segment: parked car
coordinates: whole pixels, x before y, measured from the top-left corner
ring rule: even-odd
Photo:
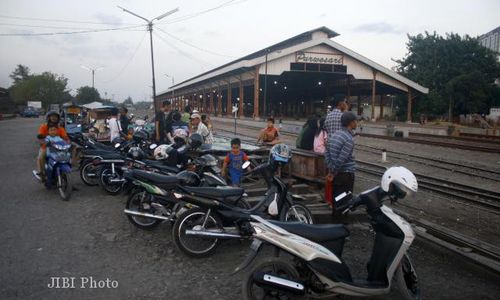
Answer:
[[[38,118],[39,116],[39,111],[33,107],[27,107],[22,111],[21,116],[26,117],[33,117]]]

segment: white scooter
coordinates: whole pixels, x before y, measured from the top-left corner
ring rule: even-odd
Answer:
[[[382,204],[385,199],[393,201],[404,198],[408,194],[416,192],[418,187],[416,178],[410,171],[402,167],[392,167],[383,174],[381,185],[352,198],[345,212],[352,210],[361,205],[365,206],[375,233],[375,240],[370,260],[367,266],[369,277],[365,280],[354,280],[351,276],[349,269],[341,258],[345,238],[350,234],[344,225],[331,224],[325,225],[312,225],[296,223],[289,223],[266,220],[258,216],[252,216],[251,226],[254,232],[250,253],[245,262],[234,271],[237,272],[249,265],[256,256],[263,242],[276,247],[276,252],[283,251],[290,255],[271,257],[255,266],[245,278],[243,286],[243,295],[245,299],[275,299],[320,298],[339,295],[360,296],[375,296],[390,293],[393,278],[404,299],[422,299],[416,273],[407,252],[415,236],[410,224],[394,213],[392,209]],[[291,256],[292,259],[283,259]]]

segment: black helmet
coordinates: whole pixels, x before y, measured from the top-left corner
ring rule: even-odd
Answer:
[[[112,142],[112,146],[115,146],[117,144],[121,144],[125,142],[125,140],[124,139],[120,137],[117,137],[113,139]]]
[[[199,186],[201,182],[200,177],[194,172],[185,170],[177,174],[176,176],[179,180],[183,186],[190,186],[192,187]]]
[[[209,154],[205,154],[198,158],[199,163],[205,166],[216,166],[218,165],[218,161],[213,155]]]
[[[199,148],[203,143],[203,136],[202,138],[201,134],[195,133],[191,135],[189,139],[189,143],[193,149]]]
[[[137,147],[131,147],[128,152],[127,155],[128,157],[133,159],[136,160],[140,160],[144,159],[145,155],[144,151],[141,148]]]
[[[148,135],[145,131],[141,130],[134,132],[133,136],[133,140],[136,142],[141,142],[148,139]]]

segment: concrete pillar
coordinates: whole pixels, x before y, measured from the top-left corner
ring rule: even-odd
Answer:
[[[243,108],[244,102],[244,88],[241,80],[240,78],[239,87],[239,105],[238,116],[239,118],[243,117],[244,112]]]
[[[361,99],[361,98],[358,94],[357,99],[357,112],[358,116],[361,116],[362,114]]]
[[[408,96],[407,113],[407,122],[410,123],[412,122],[412,92],[410,87],[408,87]]]
[[[227,116],[231,116],[232,112],[232,90],[230,81],[228,82],[227,91],[227,97],[226,106],[227,106],[226,110],[226,114]]]
[[[384,113],[384,95],[380,95],[380,119],[383,119]]]
[[[377,71],[373,70],[372,88],[372,93],[371,118],[372,121],[375,121],[375,107],[376,89],[376,72]]]
[[[222,116],[222,92],[220,88],[220,86],[218,86],[217,91],[217,116]]]
[[[210,114],[214,114],[214,103],[213,98],[214,94],[213,90],[210,90],[209,93],[209,100],[210,104],[209,111]]]
[[[260,93],[259,86],[259,67],[261,66],[257,66],[255,67],[254,84],[254,106],[253,104],[254,110],[253,116],[255,119],[259,118],[259,97]]]
[[[351,96],[351,92],[350,79],[349,74],[347,77],[347,81],[346,85],[347,83],[346,90],[346,97],[348,101],[349,101],[349,100]]]

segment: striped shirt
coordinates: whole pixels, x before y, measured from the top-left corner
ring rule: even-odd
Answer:
[[[346,172],[355,173],[355,164],[353,155],[352,155],[354,147],[353,133],[346,128],[342,128],[333,134],[332,138],[329,139],[326,149],[325,156],[325,160],[327,167],[332,173],[339,172]]]
[[[325,125],[324,125],[329,137],[333,136],[334,133],[342,128],[341,123],[341,121],[342,111],[337,108],[335,108],[328,114],[325,120]]]

